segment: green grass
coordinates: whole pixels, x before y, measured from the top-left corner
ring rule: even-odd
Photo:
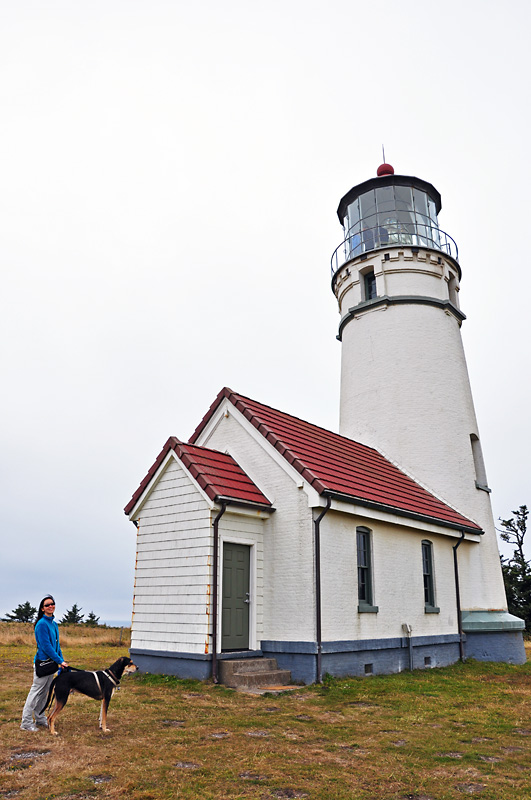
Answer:
[[[142,674],[126,677],[111,704],[109,715],[110,734],[104,736],[97,728],[98,704],[80,696],[73,696],[56,723],[60,736],[55,739],[45,732],[31,735],[18,731],[20,713],[30,681],[30,648],[0,647],[0,666],[4,682],[0,712],[0,784],[27,800],[105,798],[136,800],[183,798],[211,800],[307,797],[322,800],[453,800],[476,795],[487,800],[529,800],[531,796],[530,758],[531,752],[531,667],[470,662],[446,668],[362,679],[325,679],[323,686],[305,687],[276,696],[242,694],[208,683]],[[72,664],[92,669],[109,665],[119,654],[115,647],[80,645],[64,653]],[[48,754],[18,761],[13,756],[27,750],[48,750]]]

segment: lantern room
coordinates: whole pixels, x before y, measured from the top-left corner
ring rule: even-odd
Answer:
[[[453,239],[438,227],[438,215],[441,209],[441,196],[433,185],[415,177],[395,175],[392,165],[384,164],[379,167],[376,178],[370,179],[352,188],[340,201],[337,213],[344,230],[344,239],[332,256],[332,275],[346,262],[374,250],[402,246],[437,250],[457,261],[457,247]]]

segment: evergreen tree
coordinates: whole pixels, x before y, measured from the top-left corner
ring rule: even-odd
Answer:
[[[501,557],[502,570],[507,597],[509,613],[524,619],[527,631],[531,630],[531,566],[524,553],[524,542],[527,529],[528,509],[526,505],[521,505],[517,511],[513,511],[513,518],[499,521],[503,529],[500,534],[502,540],[514,546],[512,558]]]
[[[6,617],[1,620],[5,622],[33,622],[37,611],[35,607],[31,606],[30,602],[26,600],[26,602],[17,606],[10,614],[6,614]]]
[[[80,613],[82,609],[77,606],[75,603],[70,610],[67,610],[63,617],[60,621],[63,624],[78,624],[83,622],[84,615]]]
[[[86,620],[85,620],[84,624],[90,627],[95,627],[99,626],[99,621],[100,617],[95,615],[93,611],[91,611],[88,615]]]

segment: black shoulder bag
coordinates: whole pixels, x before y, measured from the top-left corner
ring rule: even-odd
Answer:
[[[35,659],[35,668],[36,674],[39,678],[48,676],[58,671],[59,664],[49,657],[48,659],[43,660]],[[56,633],[56,649],[58,649],[59,643],[57,632]]]
[[[43,677],[48,676],[58,671],[59,665],[53,659],[49,658],[44,660],[35,660],[35,668],[37,677]]]

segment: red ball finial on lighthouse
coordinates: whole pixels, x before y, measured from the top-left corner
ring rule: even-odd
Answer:
[[[394,169],[391,165],[387,163],[383,163],[378,167],[377,172],[377,176],[380,177],[388,175],[393,175],[394,173]]]

